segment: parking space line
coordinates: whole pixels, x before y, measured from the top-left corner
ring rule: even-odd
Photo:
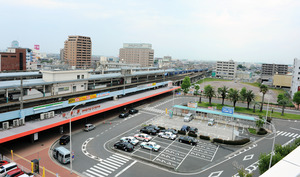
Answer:
[[[153,159],[153,161],[162,153],[170,146],[176,141],[174,141],[166,147],[160,154]]]
[[[189,151],[191,149],[186,148],[176,145],[172,145],[172,147],[181,148],[181,149]],[[188,145],[189,147],[191,146],[189,145]],[[181,152],[180,150],[179,152]],[[182,143],[181,142],[181,144],[182,144]],[[183,145],[184,145],[184,144],[183,143]]]
[[[213,156],[212,157],[211,162],[213,160],[216,153],[218,151],[219,145],[218,145]]]
[[[179,169],[178,168],[183,162],[190,153],[194,148],[195,147],[194,145],[192,149],[191,147],[191,149],[186,155],[180,163],[175,169]]]
[[[179,164],[180,163],[175,161],[159,156],[161,157],[157,157],[168,161],[175,163]]]
[[[138,150],[142,148],[140,147],[137,149],[130,153],[132,154],[138,151],[140,151]]]
[[[165,152],[162,154],[173,155],[173,156],[175,155],[167,152]],[[176,158],[180,158],[183,159],[185,157],[176,156]]]
[[[193,154],[189,154],[188,156],[196,158],[210,162],[212,162],[208,159],[207,159],[197,156]],[[193,153],[192,151],[191,153]]]
[[[211,153],[214,153],[216,148],[213,149],[215,150],[211,150],[204,147],[205,148],[201,147],[199,147],[195,146],[197,147],[193,150],[198,151],[202,151],[200,150],[204,151],[202,150],[207,151]]]

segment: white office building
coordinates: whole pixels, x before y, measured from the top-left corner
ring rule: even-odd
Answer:
[[[293,71],[292,78],[291,91],[290,89],[291,93],[292,99],[293,97],[295,92],[296,93],[298,91],[300,91],[300,60],[296,58],[294,60]]]
[[[234,80],[236,76],[237,67],[237,63],[232,60],[228,60],[230,61],[217,61],[216,72],[216,77],[222,78],[225,79],[229,79]]]

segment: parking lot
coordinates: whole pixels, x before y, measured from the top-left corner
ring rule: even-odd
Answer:
[[[178,130],[180,130],[183,125],[187,125],[189,126],[198,128],[198,135],[200,134],[202,135],[209,136],[212,138],[219,138],[227,140],[230,140],[236,137],[233,133],[233,130],[238,130],[238,127],[227,124],[221,123],[217,121],[216,122],[213,126],[208,126],[208,119],[193,119],[192,121],[188,122],[184,122],[183,120],[183,116],[173,116],[172,118],[168,117],[170,116],[162,115],[162,117],[156,119],[148,123],[155,125],[158,125],[167,128],[174,128]]]
[[[228,154],[232,152],[224,149],[219,149],[219,145],[216,145],[208,141],[197,139],[198,143],[196,146],[194,146],[187,144],[181,143],[178,141],[178,137],[174,140],[165,139],[160,137],[151,135],[153,138],[151,141],[161,146],[160,150],[157,152],[150,150],[141,148],[140,143],[134,147],[134,151],[130,152],[125,152],[121,150],[116,150],[133,158],[143,159],[154,163],[160,165],[171,168],[177,171],[184,172],[189,172],[198,170],[212,162],[218,158],[223,157]],[[123,135],[118,137],[109,143],[108,145],[111,149],[114,145],[122,136],[133,136],[138,133],[139,133],[139,129],[135,129]]]

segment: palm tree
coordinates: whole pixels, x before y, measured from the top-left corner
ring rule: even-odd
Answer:
[[[245,98],[247,102],[247,109],[249,109],[250,103],[254,100],[255,96],[252,90],[247,90],[244,96],[245,96]]]
[[[264,97],[268,90],[268,86],[263,84],[261,84],[260,87],[260,92],[264,95],[262,97],[262,101],[260,109],[260,112],[262,112],[264,101]]]
[[[228,95],[229,99],[233,102],[233,106],[235,109],[235,105],[237,101],[238,101],[240,97],[239,92],[239,90],[230,88],[228,92]]]
[[[214,88],[210,85],[206,85],[208,86],[205,86],[204,90],[204,94],[209,98],[209,103],[211,106],[211,100],[214,95],[215,97],[215,92]]]
[[[256,104],[258,107],[260,105],[259,102],[255,101],[254,100],[253,107],[253,113],[255,113]]]
[[[290,96],[288,93],[286,93],[282,94],[282,93],[278,95],[277,100],[278,104],[281,105],[282,105],[282,114],[280,115],[284,116],[284,110],[286,106],[286,105],[290,103],[290,98],[289,100]]]
[[[218,92],[221,96],[222,98],[222,105],[224,105],[224,100],[226,97],[226,95],[228,91],[228,87],[224,86],[219,88],[218,87]]]

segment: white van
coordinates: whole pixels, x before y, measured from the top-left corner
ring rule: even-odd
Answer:
[[[6,176],[5,175],[6,173],[15,169],[17,169],[17,164],[13,162],[12,162],[8,164],[6,164],[0,167],[0,177]]]
[[[96,128],[95,127],[93,124],[85,124],[85,126],[84,130],[86,131],[90,131]]]
[[[69,163],[70,161],[70,151],[67,149],[61,146],[56,148],[53,151],[53,157],[59,161],[60,163],[65,164]]]
[[[195,116],[191,113],[187,113],[189,114],[186,114],[184,118],[184,122],[188,122],[192,120],[194,117]]]

